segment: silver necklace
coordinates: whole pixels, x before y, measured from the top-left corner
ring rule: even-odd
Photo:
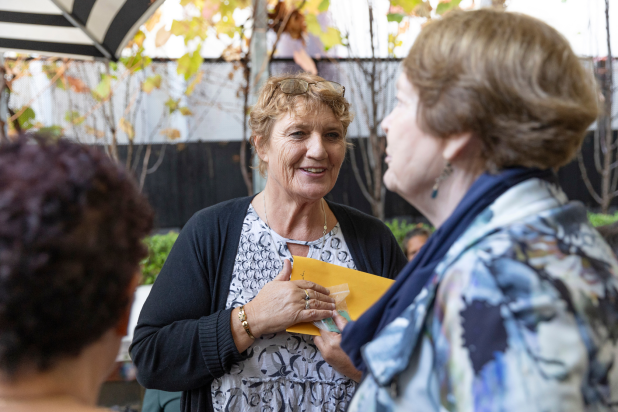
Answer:
[[[271,238],[274,249],[275,247],[276,256],[278,257],[281,264],[281,268],[283,268],[283,261],[280,256],[276,247],[274,238],[272,234],[272,230],[268,222],[267,210],[266,209],[265,193],[263,193],[263,203],[264,211],[266,222],[265,222],[268,228],[269,232],[268,232]],[[325,211],[324,204],[324,200],[320,199],[321,206],[324,217],[324,223],[323,230],[322,243],[319,254],[318,260],[322,260],[321,259],[322,252],[325,244],[325,240],[327,228],[327,217]]]

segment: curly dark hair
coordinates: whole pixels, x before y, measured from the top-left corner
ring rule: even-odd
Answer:
[[[43,371],[53,366],[57,360],[78,355],[83,348],[99,339],[103,334],[118,323],[130,300],[128,288],[139,268],[139,261],[148,254],[142,240],[152,229],[153,213],[146,199],[139,192],[131,177],[99,148],[89,147],[62,139],[53,143],[37,136],[23,137],[0,146],[0,372],[11,380],[25,366]]]

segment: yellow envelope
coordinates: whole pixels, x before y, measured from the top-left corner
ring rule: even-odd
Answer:
[[[291,280],[307,280],[326,287],[347,283],[351,293],[345,298],[351,320],[356,320],[384,294],[394,282],[393,280],[346,268],[314,259],[303,257],[293,256],[294,263],[292,271]],[[311,323],[300,323],[285,330],[292,332],[313,335],[320,335],[320,330]]]

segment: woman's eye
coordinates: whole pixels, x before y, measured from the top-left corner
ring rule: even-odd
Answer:
[[[327,135],[326,136],[332,139],[338,139],[340,136],[340,134],[336,132],[330,132],[332,133],[327,133]]]
[[[296,131],[291,133],[291,136],[297,136],[295,137],[303,136],[304,134],[304,132],[302,131]]]

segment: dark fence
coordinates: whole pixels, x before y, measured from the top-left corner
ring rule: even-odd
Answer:
[[[193,142],[184,144],[167,146],[163,160],[156,172],[148,176],[145,182],[144,190],[156,212],[156,223],[158,228],[181,228],[193,214],[201,209],[229,199],[246,196],[247,190],[240,173],[239,156],[240,142]],[[337,182],[327,199],[354,207],[366,213],[371,213],[370,205],[362,194],[354,176],[348,158],[343,165]],[[561,183],[569,198],[581,201],[593,210],[597,206],[588,192],[582,179],[579,167],[576,160],[560,170],[558,174]],[[410,205],[396,194],[387,191],[385,206],[385,215],[387,219],[402,216],[409,216],[420,220],[420,214]],[[594,186],[598,188],[600,184],[600,175],[594,170],[593,159],[593,143],[591,133],[584,142],[583,151],[588,173]],[[153,157],[156,158],[163,146],[154,144]]]

